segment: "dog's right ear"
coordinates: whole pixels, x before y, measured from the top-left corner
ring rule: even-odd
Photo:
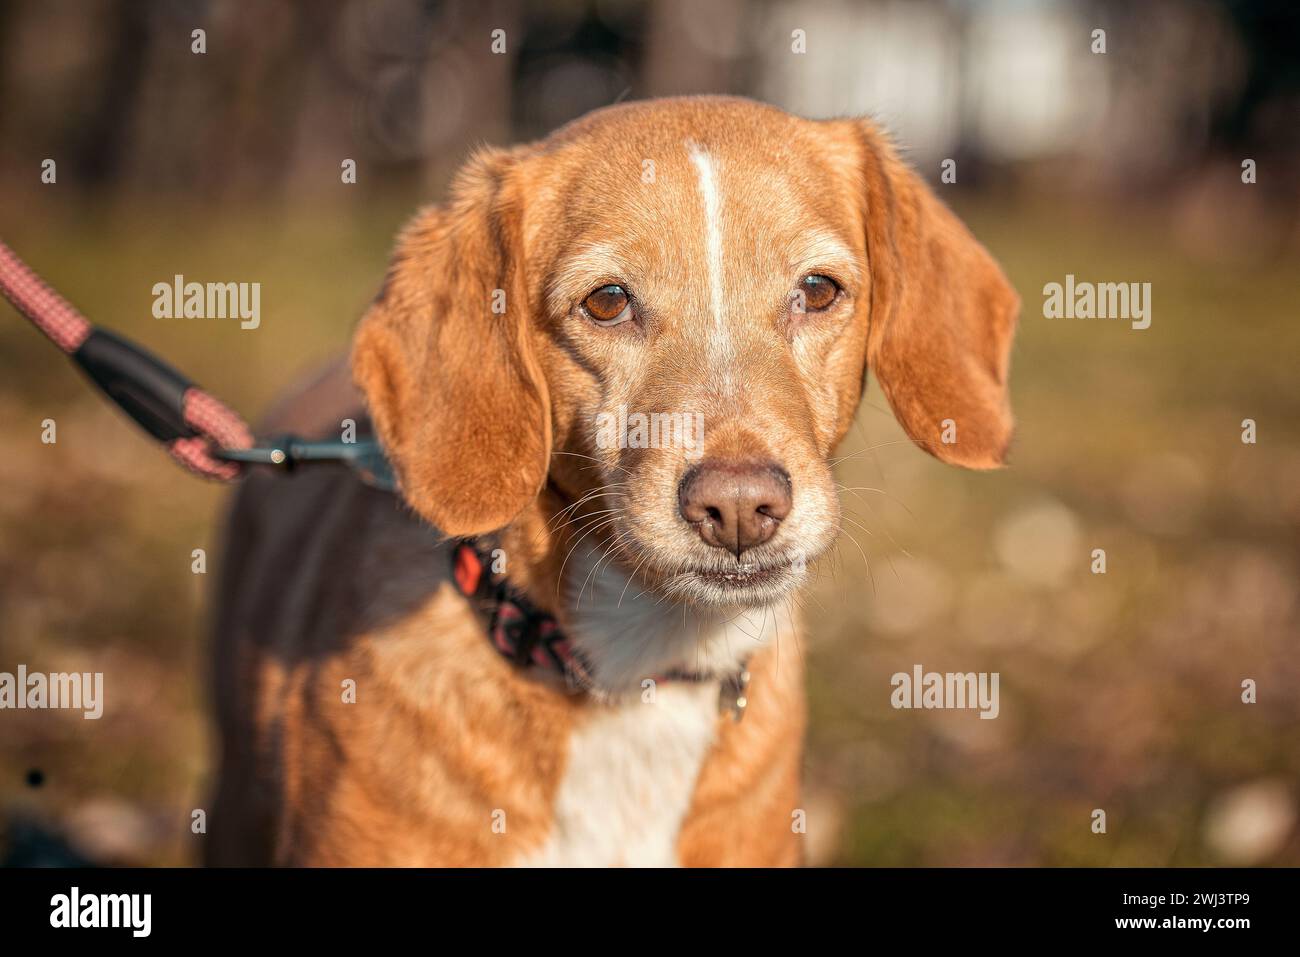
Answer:
[[[353,377],[365,395],[377,432],[397,473],[403,497],[420,515],[449,536],[471,536],[504,527],[532,502],[545,482],[550,454],[550,409],[548,389],[532,346],[520,250],[520,199],[513,175],[515,154],[492,150],[473,157],[457,176],[449,203],[422,211],[400,236],[382,291],[359,325],[352,350]]]

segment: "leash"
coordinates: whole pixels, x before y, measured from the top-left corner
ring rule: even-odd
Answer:
[[[355,442],[306,440],[292,435],[280,436],[259,447],[250,428],[239,414],[160,359],[125,338],[95,326],[70,303],[48,285],[6,244],[0,239],[0,294],[87,374],[91,381],[150,435],[165,446],[173,459],[194,474],[223,482],[238,479],[249,465],[265,465],[287,470],[309,463],[335,462],[350,466],[369,484],[388,491],[396,490],[395,477],[377,441],[370,439]]]

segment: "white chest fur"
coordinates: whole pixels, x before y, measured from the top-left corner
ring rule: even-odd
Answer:
[[[653,696],[646,695],[643,682],[678,669],[718,677],[735,674],[752,653],[792,628],[786,609],[749,609],[705,616],[664,603],[633,585],[595,551],[575,555],[570,580],[570,636],[589,664],[596,684],[590,709],[570,738],[566,766],[555,801],[552,829],[545,844],[521,863],[538,866],[675,866],[677,838],[692,799],[699,773],[718,732],[720,681],[657,681]]]
[[[523,864],[535,866],[677,866],[676,840],[704,760],[714,740],[718,719],[718,683],[660,685],[651,704],[636,697],[618,704],[593,705],[589,719],[578,727],[570,740],[568,763],[556,797],[552,830],[547,842]]]

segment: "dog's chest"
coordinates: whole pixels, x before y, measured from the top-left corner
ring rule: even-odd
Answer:
[[[637,697],[623,704],[594,707],[590,719],[577,726],[569,742],[567,765],[555,798],[553,824],[546,843],[521,863],[533,866],[677,866],[676,839],[689,806],[702,765],[714,741],[718,722],[718,683],[661,685],[651,703]]]

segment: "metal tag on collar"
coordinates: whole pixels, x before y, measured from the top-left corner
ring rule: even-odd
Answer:
[[[722,682],[719,699],[719,713],[730,713],[733,722],[739,722],[744,716],[748,703],[747,691],[751,676],[747,669],[742,669],[739,673],[727,678]]]

